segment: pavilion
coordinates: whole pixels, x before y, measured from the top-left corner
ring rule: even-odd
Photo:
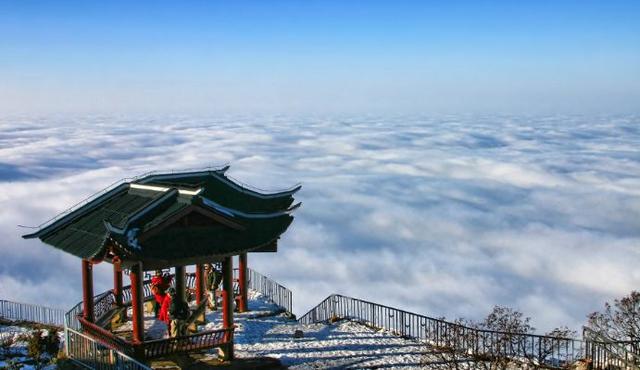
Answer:
[[[233,358],[233,275],[232,256],[239,256],[238,291],[238,308],[240,312],[247,310],[247,252],[276,252],[278,240],[294,219],[290,213],[301,204],[293,205],[293,196],[300,186],[281,192],[269,194],[246,188],[225,175],[227,166],[219,169],[194,172],[158,173],[123,182],[59,217],[24,238],[38,238],[45,243],[82,259],[83,300],[81,313],[78,318],[83,331],[106,346],[132,355],[142,360],[182,351],[215,347],[222,347],[228,360]],[[173,268],[175,272],[174,281],[178,299],[186,300],[185,266],[195,265],[195,293],[198,310],[206,310],[204,264],[221,261],[223,277],[222,302],[223,329],[204,333],[196,333],[184,337],[145,341],[143,318],[144,282],[144,271]],[[116,336],[100,321],[101,317],[114,310],[124,310],[124,317],[129,303],[132,311],[131,318],[133,330],[130,341]],[[92,266],[102,262],[113,263],[114,285],[109,300],[94,296]],[[123,269],[129,270],[130,288],[123,288]]]

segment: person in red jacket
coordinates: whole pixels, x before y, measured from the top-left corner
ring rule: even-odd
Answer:
[[[158,318],[161,321],[165,322],[169,328],[170,323],[169,310],[171,304],[172,298],[170,294],[165,293],[163,296],[162,301],[160,307]],[[169,288],[170,291],[174,288]]]
[[[151,290],[153,294],[155,299],[154,312],[156,318],[159,318],[159,312],[164,300],[167,295],[166,292],[170,285],[171,280],[170,276],[164,275],[163,274],[162,270],[156,270],[154,276],[151,281]]]

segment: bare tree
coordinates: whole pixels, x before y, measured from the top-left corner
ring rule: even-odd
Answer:
[[[439,340],[440,345],[426,355],[422,364],[434,369],[457,370],[470,369],[493,370],[555,368],[569,367],[570,363],[566,358],[562,358],[564,354],[562,349],[567,343],[566,338],[574,337],[576,333],[567,328],[558,328],[551,331],[544,336],[533,336],[534,328],[530,323],[530,318],[524,316],[521,312],[507,307],[495,306],[485,319],[479,322],[469,321],[460,319],[453,323],[449,324]]]
[[[611,357],[606,361],[620,361],[626,365],[640,366],[640,292],[632,291],[628,296],[615,300],[613,306],[606,302],[604,312],[594,312],[588,316],[588,322],[585,328],[585,337],[592,340],[591,345],[605,351]]]
[[[487,370],[505,370],[513,367],[514,361],[518,361],[526,358],[525,354],[522,350],[527,348],[525,341],[527,337],[523,335],[531,333],[536,329],[530,323],[530,318],[523,315],[522,313],[511,308],[500,306],[495,306],[484,320],[472,326],[478,329],[478,349],[475,356],[478,361],[477,368]]]
[[[592,330],[613,340],[622,341],[636,341],[640,340],[640,292],[632,291],[629,295],[614,301],[613,307],[610,303],[605,303],[605,308],[603,312],[597,312],[591,313],[588,317],[587,327]]]

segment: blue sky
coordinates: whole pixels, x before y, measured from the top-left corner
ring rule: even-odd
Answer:
[[[637,110],[640,99],[640,4],[634,1],[578,2],[547,1],[491,2],[364,1],[146,2],[49,2],[7,1],[0,3],[0,110],[8,112],[93,111],[110,112],[331,111],[450,112],[629,112]]]

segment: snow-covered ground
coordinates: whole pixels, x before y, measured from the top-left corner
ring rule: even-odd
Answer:
[[[250,312],[237,314],[234,318],[237,326],[235,337],[235,353],[237,357],[260,357],[265,356],[277,358],[291,369],[365,368],[400,368],[404,369],[419,368],[429,349],[422,343],[401,338],[384,331],[378,331],[353,322],[344,321],[331,324],[318,324],[302,325],[282,314],[270,315],[279,310],[276,306],[254,292],[249,303]],[[207,319],[210,323],[206,325],[206,329],[219,328],[221,311],[208,313]],[[293,336],[298,329],[304,333],[300,339]]]
[[[24,370],[31,370],[36,368],[33,364],[33,359],[28,356],[27,345],[28,336],[32,333],[32,329],[20,326],[12,325],[0,325],[0,344],[2,344],[2,348],[0,348],[0,369],[18,367]],[[48,365],[42,368],[44,370],[51,370],[57,367],[54,365]],[[41,330],[42,335],[48,335],[48,330]],[[63,336],[59,333],[61,340]]]
[[[333,324],[323,324],[301,325],[291,321],[282,320],[282,316],[267,319],[247,320],[237,336],[236,352],[238,356],[245,356],[249,357],[266,356],[278,358],[284,365],[289,365],[291,369],[322,368],[360,368],[383,367],[418,368],[428,348],[419,343],[393,336],[386,332],[373,330],[362,325],[346,321]],[[294,338],[293,333],[297,330],[302,330],[305,335],[301,338]]]
[[[12,358],[16,361],[20,362],[24,360],[23,357],[27,355],[25,336],[31,330],[19,326],[11,325],[2,325],[0,328],[0,343],[3,344],[0,350],[0,368],[8,367],[7,363],[9,358]]]
[[[154,314],[145,310],[143,319],[144,321],[144,330],[146,340],[165,338],[168,337],[168,332],[167,325],[162,321],[156,319]],[[129,339],[132,334],[133,326],[131,320],[128,320],[116,328],[113,332]],[[132,318],[132,310],[130,306],[126,314],[128,318]]]
[[[234,314],[234,320],[237,327],[235,333],[235,352],[238,357],[274,357],[292,369],[363,368],[377,367],[382,368],[420,368],[420,364],[425,360],[429,348],[419,342],[401,338],[383,330],[378,331],[353,322],[344,321],[331,324],[315,324],[305,325],[299,324],[280,311],[278,307],[264,298],[260,293],[250,291],[249,312]],[[145,337],[153,339],[166,337],[166,324],[155,319],[151,313],[145,313]],[[220,309],[206,314],[207,324],[200,327],[202,331],[222,328],[222,313]],[[115,331],[119,333],[131,332],[131,323],[129,320]],[[299,338],[293,336],[297,330],[303,331],[303,336]],[[217,356],[217,350],[212,350],[211,357]]]
[[[421,364],[428,358],[429,348],[422,343],[401,338],[383,330],[375,330],[353,322],[342,321],[331,324],[299,324],[284,313],[274,304],[265,299],[261,294],[251,290],[249,304],[250,311],[245,313],[236,313],[233,318],[237,327],[235,334],[235,353],[238,358],[267,357],[276,358],[291,369],[374,368],[400,368],[404,369],[421,368]],[[0,358],[0,368],[9,367],[9,357],[18,362],[30,362],[26,350],[26,340],[17,340],[10,348],[11,357],[5,352]],[[161,338],[166,336],[166,325],[154,318],[152,314],[145,312],[145,335],[149,338]],[[222,310],[207,313],[206,318],[208,323],[200,327],[201,331],[220,328],[222,324]],[[17,339],[22,335],[29,333],[30,329],[17,326],[0,326],[0,335],[13,336]],[[115,331],[127,336],[131,332],[131,322],[129,320]],[[211,350],[210,357],[217,357],[217,350]],[[299,337],[294,336],[295,331],[302,331],[303,335]],[[30,365],[26,365],[23,369],[30,369]]]

